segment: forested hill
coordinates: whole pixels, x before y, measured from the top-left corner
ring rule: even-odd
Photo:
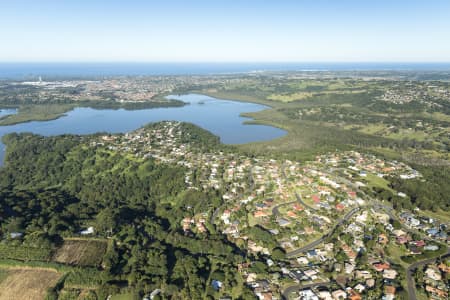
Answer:
[[[222,204],[222,191],[212,189],[186,189],[185,179],[186,167],[163,163],[150,158],[144,159],[134,154],[111,150],[106,147],[96,147],[94,141],[101,141],[101,135],[83,136],[66,135],[54,137],[45,137],[29,134],[11,134],[3,138],[8,147],[4,166],[0,171],[0,214],[2,235],[9,237],[0,243],[0,259],[51,261],[64,238],[80,236],[80,231],[91,226],[95,229],[96,239],[108,238],[108,246],[95,269],[79,268],[77,275],[68,278],[76,283],[95,282],[95,291],[99,299],[122,288],[138,292],[141,296],[164,286],[164,297],[175,299],[215,298],[217,293],[211,286],[211,279],[221,280],[226,290],[247,299],[252,299],[250,290],[242,284],[236,265],[244,259],[240,249],[209,225],[206,232],[185,234],[181,225],[184,217],[208,208],[212,211]],[[221,147],[218,138],[193,125],[180,123],[183,132],[182,141],[193,147]],[[144,130],[158,130],[162,123],[148,125]],[[50,294],[57,298],[63,285],[58,285]],[[23,233],[22,238],[9,239],[12,233]],[[125,135],[103,136],[103,139],[119,138]],[[92,272],[97,275],[92,279]]]

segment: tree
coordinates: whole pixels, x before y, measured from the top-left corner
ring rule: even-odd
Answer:
[[[276,247],[272,252],[272,257],[276,260],[284,260],[286,258],[286,254],[284,250],[282,248]]]
[[[96,221],[96,225],[95,227],[97,231],[102,233],[104,234],[108,233],[112,233],[114,228],[116,228],[117,223],[116,218],[116,213],[113,209],[108,207],[102,210],[97,214]]]

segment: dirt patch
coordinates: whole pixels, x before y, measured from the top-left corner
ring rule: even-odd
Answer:
[[[31,269],[8,269],[8,275],[0,284],[0,300],[13,300],[17,299],[26,300],[35,300],[44,299],[47,293],[47,289],[53,287],[57,282],[61,275],[61,274],[55,271],[38,269],[35,270]]]
[[[97,266],[101,264],[107,245],[106,241],[90,240],[66,240],[62,246],[57,250],[53,257],[53,261],[57,262],[71,265],[84,266]]]

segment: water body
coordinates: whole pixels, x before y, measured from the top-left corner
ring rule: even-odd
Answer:
[[[89,134],[99,132],[121,133],[131,131],[151,122],[170,120],[189,122],[193,123],[219,136],[222,142],[228,144],[238,144],[269,140],[283,136],[286,132],[278,128],[264,125],[244,124],[249,118],[240,117],[240,113],[260,111],[269,107],[257,104],[227,100],[221,100],[198,94],[177,95],[167,97],[180,100],[189,104],[182,107],[158,108],[138,110],[126,110],[122,109],[116,110],[109,109],[75,108],[59,119],[47,121],[36,121],[8,126],[0,126],[0,138],[7,133],[18,132],[30,132],[46,136],[64,134]],[[5,145],[0,143],[0,165],[2,164],[5,151]]]
[[[310,70],[325,71],[356,71],[379,70],[409,71],[414,70],[418,71],[435,70],[450,70],[450,63],[385,63],[381,62],[373,63],[330,62],[292,63],[203,63],[3,63],[0,63],[0,79],[5,79],[24,80],[22,79],[36,80],[40,75],[45,79],[53,79],[59,77],[94,77],[154,75],[200,75],[234,73],[241,73],[257,71],[306,71]]]
[[[17,109],[1,109],[0,107],[0,118],[5,116],[17,113]]]

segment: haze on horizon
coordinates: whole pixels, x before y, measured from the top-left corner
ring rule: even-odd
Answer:
[[[136,0],[124,1],[108,0],[88,1],[48,0],[34,1],[28,0],[4,1],[0,2],[0,26],[2,30],[2,45],[0,49],[0,62],[82,62],[139,62],[295,62],[450,62],[450,17],[450,0],[401,0],[359,1],[353,0],[333,1],[329,0],[307,1],[216,1],[194,0],[142,1]]]

